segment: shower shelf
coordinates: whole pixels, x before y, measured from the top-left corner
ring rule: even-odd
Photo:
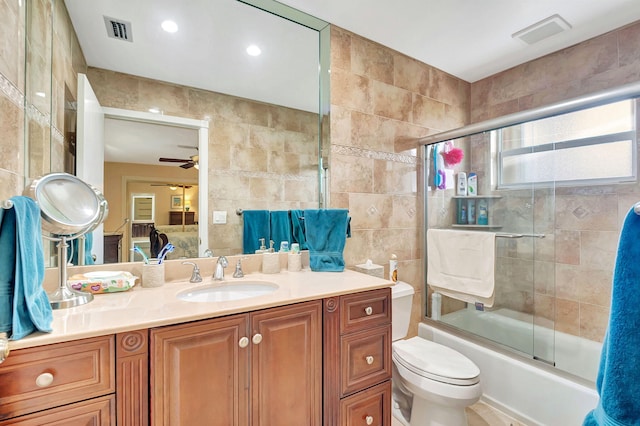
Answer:
[[[492,214],[494,207],[494,203],[498,200],[502,198],[502,196],[496,195],[478,195],[476,196],[453,196],[452,200],[454,203],[454,208],[453,210],[455,214],[452,227],[456,228],[479,229],[499,229],[503,225],[492,223]],[[488,221],[490,223],[486,225],[474,223],[456,223],[459,215],[459,210],[463,205],[466,209],[470,200],[474,201],[486,199],[488,214]],[[476,207],[476,221],[478,212],[477,205]]]

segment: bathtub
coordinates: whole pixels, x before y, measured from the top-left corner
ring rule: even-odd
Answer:
[[[587,380],[594,383],[597,375],[602,345],[601,343],[553,330],[551,323],[548,328],[540,325],[533,325],[533,319],[531,315],[503,308],[493,311],[479,312],[472,308],[456,311],[442,316],[441,320],[445,323],[474,334],[500,343],[524,354],[532,354],[539,360],[547,362],[559,369]]]
[[[455,349],[473,361],[480,368],[483,393],[482,400],[508,414],[514,418],[528,425],[559,426],[581,425],[586,414],[597,405],[598,396],[591,382],[577,378],[573,380],[567,375],[551,367],[520,358],[505,351],[479,344],[427,323],[419,323],[419,336]]]

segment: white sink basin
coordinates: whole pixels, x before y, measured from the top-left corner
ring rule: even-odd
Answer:
[[[275,283],[263,281],[242,281],[237,283],[231,282],[195,287],[178,293],[177,298],[184,301],[195,302],[214,302],[231,301],[255,297],[265,295],[274,292],[279,287]]]

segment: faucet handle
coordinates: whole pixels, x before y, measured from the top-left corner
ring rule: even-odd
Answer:
[[[241,261],[239,258],[237,263],[235,271],[233,275],[234,278],[240,278],[244,277],[244,275],[242,269]]]
[[[198,265],[196,264],[197,263],[185,261],[181,263],[184,264],[192,265],[193,267],[192,275],[189,281],[192,283],[197,283],[202,282],[202,279]]]

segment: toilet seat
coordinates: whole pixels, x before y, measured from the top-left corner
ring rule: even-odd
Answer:
[[[415,374],[425,378],[444,383],[462,386],[469,386],[479,383],[480,370],[473,362],[455,350],[420,337],[414,337],[409,339],[394,342],[392,346],[394,360]]]

